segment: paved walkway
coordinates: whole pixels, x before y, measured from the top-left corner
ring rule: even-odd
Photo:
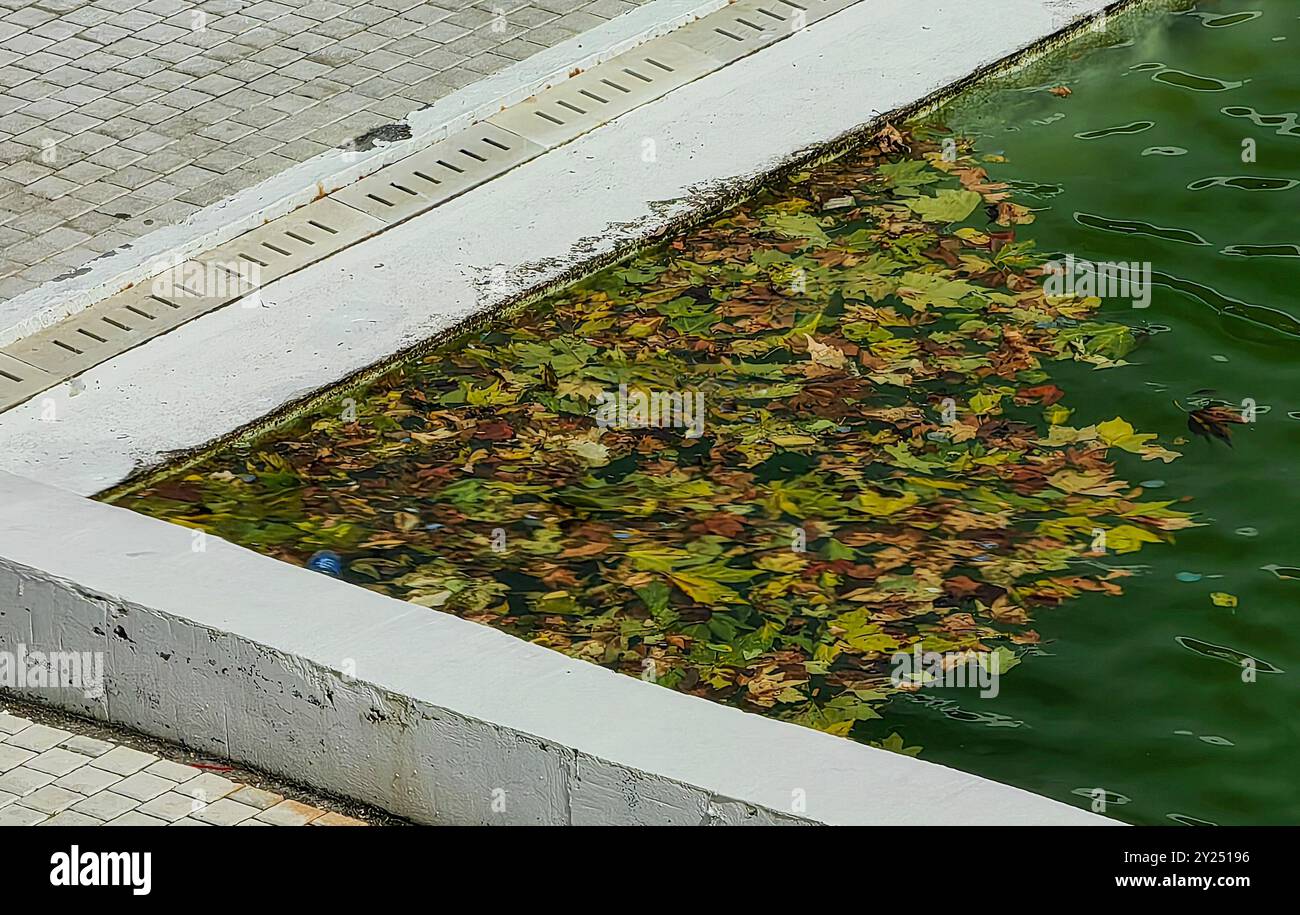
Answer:
[[[0,0],[0,301],[76,270],[95,258],[332,148],[344,147],[369,130],[396,122],[454,91],[647,2],[636,0],[201,0]]]
[[[282,794],[236,782],[218,773],[114,742],[39,723],[0,710],[0,826],[167,826],[232,826],[367,825],[364,821],[287,798]]]

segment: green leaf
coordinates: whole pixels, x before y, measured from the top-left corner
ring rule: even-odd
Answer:
[[[907,205],[921,218],[927,222],[948,223],[958,222],[967,218],[982,201],[981,194],[972,191],[944,189],[939,191],[935,197],[920,197],[907,201]]]

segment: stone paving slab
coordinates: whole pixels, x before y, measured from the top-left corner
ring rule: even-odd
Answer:
[[[646,0],[162,0],[0,0],[0,301],[80,269],[91,260],[331,149],[348,150],[366,135],[485,77],[635,8]]]
[[[0,710],[0,826],[179,825],[203,826],[266,825],[365,826],[360,819],[288,798],[276,792],[236,782],[214,772],[109,741],[76,734]],[[39,754],[32,749],[35,745],[44,748]]]

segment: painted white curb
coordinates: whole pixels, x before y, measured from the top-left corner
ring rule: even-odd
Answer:
[[[376,806],[424,824],[729,824],[733,823],[1103,825],[1106,819],[1013,787],[671,691],[541,648],[490,628],[384,596],[206,537],[199,552],[190,530],[0,473],[0,651],[103,651],[106,691],[101,700],[74,689],[15,691],[27,698],[128,727]]]

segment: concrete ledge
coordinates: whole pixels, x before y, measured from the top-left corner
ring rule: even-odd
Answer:
[[[98,700],[68,689],[16,691],[25,698],[132,728],[373,805],[419,822],[450,824],[680,824],[793,823],[908,825],[927,824],[1106,824],[1108,819],[974,776],[701,700],[580,662],[489,628],[376,594],[207,537],[200,552],[190,530],[0,473],[0,650],[103,651],[106,691]]]

